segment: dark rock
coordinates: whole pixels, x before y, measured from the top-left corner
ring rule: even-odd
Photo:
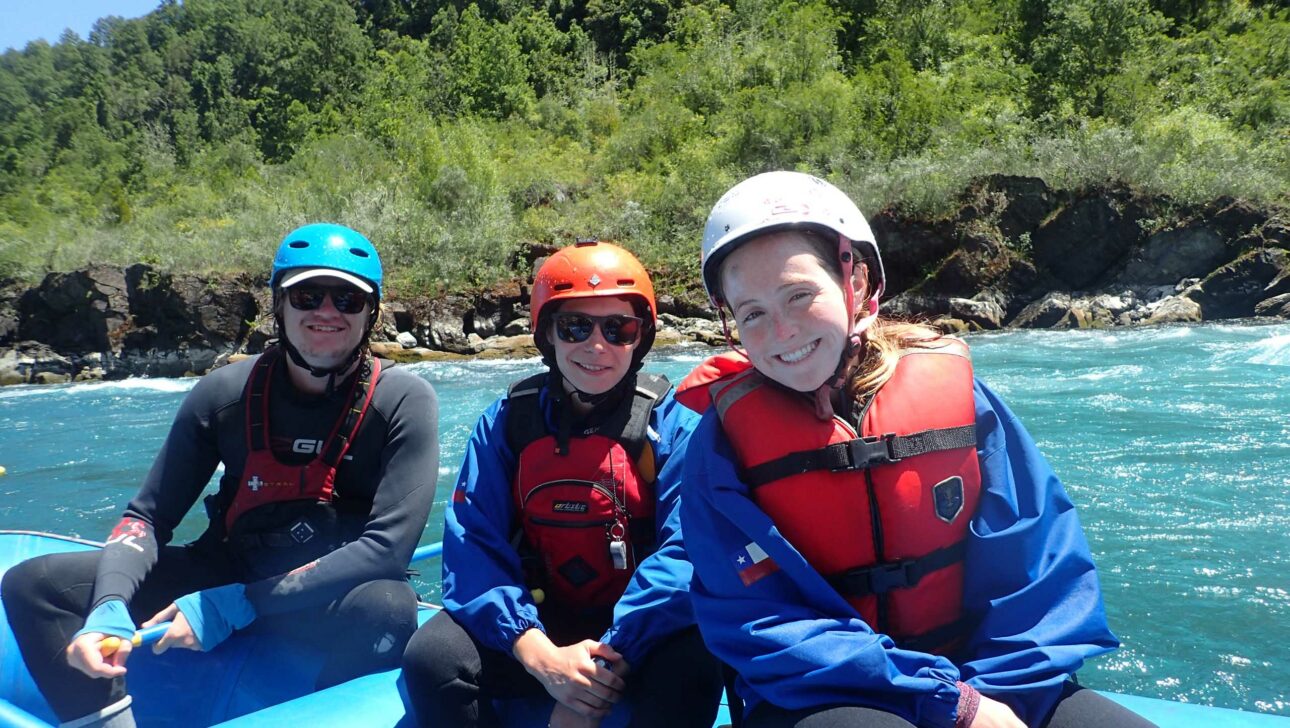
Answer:
[[[1219,231],[1208,225],[1203,224],[1157,233],[1151,236],[1140,250],[1135,251],[1122,272],[1115,279],[1123,285],[1146,286],[1172,284],[1184,278],[1203,276],[1232,259],[1235,251],[1226,244]]]
[[[1005,175],[992,175],[973,182],[964,196],[969,202],[960,213],[960,220],[977,219],[993,220],[1003,238],[1010,241],[1019,241],[1035,232],[1059,204],[1059,196],[1039,178]]]
[[[1276,316],[1284,318],[1290,318],[1290,293],[1274,296],[1258,303],[1255,307],[1255,313],[1259,316]]]
[[[253,292],[256,284],[249,281],[204,280],[193,276],[175,276],[158,272],[146,265],[139,264],[128,267],[125,272],[130,308],[130,317],[122,348],[139,351],[161,350],[176,351],[183,347],[192,347],[205,350],[224,350],[234,347],[244,339],[261,310]]]
[[[1032,238],[1035,262],[1071,289],[1086,289],[1105,274],[1135,246],[1142,233],[1137,223],[1142,214],[1136,205],[1117,200],[1105,194],[1096,194],[1082,198],[1063,210],[1036,231]]]
[[[905,292],[891,299],[881,302],[881,312],[884,317],[888,318],[911,321],[945,315],[949,313],[951,296],[944,294],[928,294],[912,292]]]
[[[1254,316],[1257,303],[1290,291],[1290,253],[1277,247],[1251,251],[1215,271],[1187,295],[1199,305],[1206,320]]]
[[[898,219],[893,211],[882,211],[870,221],[879,244],[887,280],[887,295],[894,296],[918,285],[935,266],[936,261],[942,260],[956,248],[957,237],[949,225],[934,226]]]
[[[67,273],[49,273],[38,288],[28,290],[19,300],[19,324],[18,339],[43,342],[56,351],[71,353],[118,350],[122,337],[128,330],[129,303],[125,278],[121,270],[105,266],[96,266],[89,269]]]
[[[1207,208],[1214,211],[1205,215],[1224,239],[1233,240],[1258,230],[1268,221],[1267,213],[1256,208],[1247,202],[1223,198]]]
[[[1060,292],[1052,292],[1026,306],[1008,325],[1012,327],[1023,328],[1068,328],[1072,317],[1071,308],[1071,297],[1068,293]]]

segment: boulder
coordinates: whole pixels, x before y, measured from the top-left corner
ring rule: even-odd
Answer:
[[[1277,247],[1250,251],[1228,264],[1217,269],[1186,295],[1200,305],[1205,320],[1254,316],[1256,305],[1263,301],[1290,291],[1290,253]]]
[[[1072,317],[1072,304],[1071,297],[1068,293],[1060,292],[1052,292],[1026,306],[1013,320],[1009,322],[1009,326],[1019,328],[1069,328]]]
[[[962,298],[950,298],[949,303],[949,313],[951,318],[956,319],[983,330],[993,330],[1001,328],[1004,315],[1004,311],[998,303],[988,300],[977,300]]]
[[[77,370],[73,361],[53,350],[49,345],[35,341],[21,341],[14,348],[0,351],[0,385],[43,383],[58,383],[70,381]]]
[[[1203,319],[1201,308],[1196,302],[1184,295],[1171,296],[1149,305],[1150,314],[1141,322],[1148,325],[1172,323],[1185,323],[1198,322]]]
[[[1277,316],[1283,318],[1290,318],[1290,293],[1286,293],[1271,297],[1263,301],[1256,305],[1255,310],[1256,315],[1261,316]]]

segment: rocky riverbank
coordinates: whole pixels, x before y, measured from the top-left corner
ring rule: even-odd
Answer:
[[[1080,328],[1143,325],[1264,316],[1290,318],[1290,226],[1286,213],[1225,199],[1194,209],[1120,189],[1054,191],[1038,179],[998,176],[980,180],[966,190],[956,214],[937,220],[909,219],[894,211],[882,211],[871,220],[882,249],[890,283],[884,313],[927,320],[950,332],[1005,328]],[[181,376],[205,373],[239,353],[257,353],[273,334],[269,293],[258,276],[209,278],[172,274],[140,264],[122,268],[103,266],[46,276],[38,286],[0,285],[0,384],[46,383],[145,376]],[[516,281],[489,291],[438,296],[395,296],[386,302],[374,339],[381,354],[400,360],[536,355],[529,335],[527,282]],[[685,342],[724,343],[720,328],[707,310],[697,287],[680,296],[660,295],[660,345]],[[531,264],[551,249],[533,246]]]

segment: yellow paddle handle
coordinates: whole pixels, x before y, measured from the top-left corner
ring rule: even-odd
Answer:
[[[122,642],[121,638],[114,636],[107,636],[100,644],[100,652],[103,657],[107,657],[115,653],[119,648]],[[141,645],[141,635],[136,632],[130,639],[132,646],[137,647]]]

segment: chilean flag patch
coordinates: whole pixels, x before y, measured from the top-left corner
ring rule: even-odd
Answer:
[[[749,586],[762,578],[779,570],[778,566],[766,553],[763,549],[754,542],[751,542],[735,553],[733,559],[740,578],[745,586]]]

